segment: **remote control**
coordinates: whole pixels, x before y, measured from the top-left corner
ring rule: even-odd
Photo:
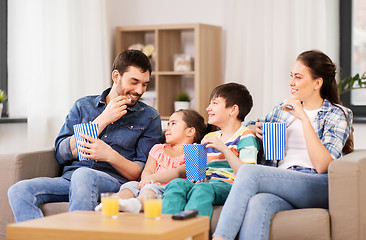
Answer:
[[[172,219],[177,220],[183,220],[194,217],[198,215],[198,210],[196,209],[191,209],[189,210],[185,210],[173,215],[172,218]]]

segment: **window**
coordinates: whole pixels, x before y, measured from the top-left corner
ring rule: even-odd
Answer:
[[[341,78],[352,76],[358,73],[361,75],[366,72],[366,0],[340,0],[340,66],[342,70]],[[341,99],[344,105],[352,109],[354,116],[354,122],[362,123],[366,123],[366,89],[358,89],[341,95]]]
[[[8,90],[8,86],[7,67],[7,0],[0,0],[0,89],[4,90],[7,94]],[[4,104],[4,107],[3,112],[6,112],[6,104]],[[1,112],[0,115],[2,114]]]

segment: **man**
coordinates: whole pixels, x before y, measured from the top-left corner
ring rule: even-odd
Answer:
[[[156,110],[138,100],[146,90],[151,74],[151,65],[148,59],[142,52],[135,50],[128,50],[121,53],[114,61],[112,74],[113,86],[97,96],[87,96],[78,100],[71,109],[62,128],[55,142],[56,159],[64,167],[62,176],[54,178],[37,178],[20,181],[9,188],[8,194],[11,207],[17,222],[43,217],[42,213],[38,206],[44,203],[69,201],[69,211],[78,210],[93,210],[97,204],[102,192],[117,192],[121,184],[131,180],[137,180],[145,164],[150,148],[161,140],[162,136],[160,116]],[[98,130],[99,140],[84,135],[80,135],[90,142],[88,143],[79,142],[84,148],[84,156],[90,160],[78,161],[75,138],[73,134],[73,125],[88,122],[97,123],[99,126]]]

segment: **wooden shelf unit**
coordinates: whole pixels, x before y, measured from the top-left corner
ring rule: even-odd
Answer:
[[[199,112],[207,119],[207,114],[205,110],[208,104],[211,91],[218,85],[222,83],[222,44],[221,27],[203,24],[179,24],[175,25],[160,25],[138,26],[125,26],[116,28],[116,55],[132,45],[137,43],[154,45],[156,54],[152,62],[153,68],[152,81],[147,91],[153,90],[156,95],[156,101],[155,106],[163,119],[168,119],[170,115],[174,112],[174,102],[179,92],[184,91],[188,92],[192,100],[193,104],[192,108]],[[193,70],[188,72],[178,71],[174,71],[174,54],[190,54],[193,59]]]

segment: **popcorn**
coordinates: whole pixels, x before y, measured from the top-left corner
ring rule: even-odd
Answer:
[[[211,136],[215,137],[219,137],[219,133],[215,132],[211,132],[207,134],[206,133],[205,137],[210,137]]]

